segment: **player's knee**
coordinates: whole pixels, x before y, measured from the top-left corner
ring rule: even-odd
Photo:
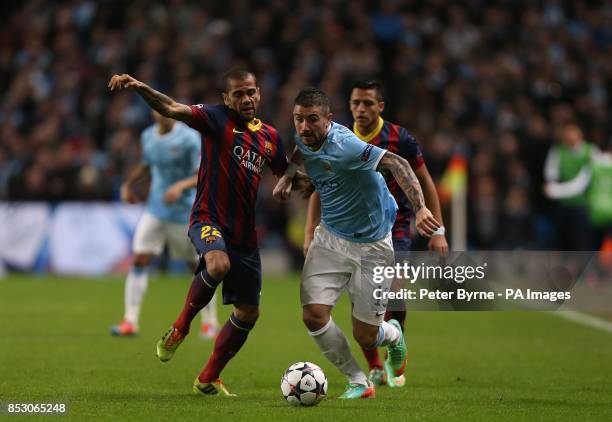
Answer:
[[[378,336],[378,328],[370,329],[366,330],[353,328],[353,335],[355,339],[359,345],[365,348],[369,348],[376,343]]]
[[[257,320],[260,314],[259,307],[252,305],[235,305],[234,310],[234,316],[239,320],[247,323],[254,324]]]
[[[211,276],[215,279],[220,281],[224,279],[225,275],[229,272],[230,268],[230,264],[228,256],[225,254],[217,254],[212,256],[207,255],[205,259],[206,261],[206,269]]]
[[[133,265],[136,267],[145,267],[149,265],[150,261],[150,255],[148,254],[136,254],[134,257]]]
[[[309,309],[306,307],[304,307],[303,314],[303,321],[309,331],[313,332],[319,330],[325,326],[329,321],[329,316],[325,313]]]

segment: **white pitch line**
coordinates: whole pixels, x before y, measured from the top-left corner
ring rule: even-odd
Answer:
[[[562,311],[555,311],[550,313],[552,314],[565,319],[610,333],[612,333],[612,322],[596,317],[583,313],[571,310],[564,310]]]

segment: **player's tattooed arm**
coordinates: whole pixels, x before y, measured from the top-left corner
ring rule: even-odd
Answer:
[[[149,105],[149,106],[162,115],[173,119],[188,122],[192,119],[192,109],[187,105],[179,103],[168,96],[155,90],[149,86],[127,74],[116,75],[110,79],[108,86],[111,90],[131,89],[137,92]]]
[[[393,176],[404,193],[412,205],[415,214],[417,231],[422,235],[429,238],[440,225],[426,206],[422,189],[417,177],[407,161],[403,158],[397,155],[387,151],[378,164],[377,171],[389,171]]]
[[[424,196],[418,179],[407,161],[401,157],[391,152],[386,152],[380,161],[378,166],[377,171],[381,171],[385,170],[390,172],[393,176],[402,190],[406,195],[413,207],[415,213],[425,206]]]

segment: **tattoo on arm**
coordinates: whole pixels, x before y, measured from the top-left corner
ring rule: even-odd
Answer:
[[[387,170],[391,173],[406,196],[412,205],[415,213],[425,206],[424,198],[421,186],[414,172],[407,161],[401,157],[391,152],[386,152],[378,166],[377,171]]]
[[[177,103],[170,97],[160,92],[155,90],[147,85],[144,84],[136,89],[141,96],[149,105],[152,108],[164,116],[178,120],[185,121],[190,118],[191,110],[188,106]]]

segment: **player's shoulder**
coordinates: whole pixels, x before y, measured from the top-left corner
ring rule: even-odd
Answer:
[[[144,129],[141,134],[141,140],[144,144],[144,142],[149,142],[154,138],[155,134],[156,125],[152,124]]]
[[[214,117],[218,118],[222,116],[224,117],[228,115],[230,109],[226,106],[221,104],[214,104],[200,103],[198,104],[193,104],[191,109],[197,110],[210,116],[214,116]]]
[[[417,143],[416,139],[411,132],[404,127],[396,123],[385,120],[382,133],[385,133],[389,141],[396,141],[400,143]]]
[[[273,126],[272,125],[262,121],[260,121],[261,123],[261,130],[265,133],[269,135],[272,139],[277,139],[278,137],[278,130]]]
[[[360,142],[359,138],[347,127],[340,124],[336,122],[332,122],[330,130],[328,134],[328,143],[331,145],[336,145],[340,147],[348,143],[358,141]]]

